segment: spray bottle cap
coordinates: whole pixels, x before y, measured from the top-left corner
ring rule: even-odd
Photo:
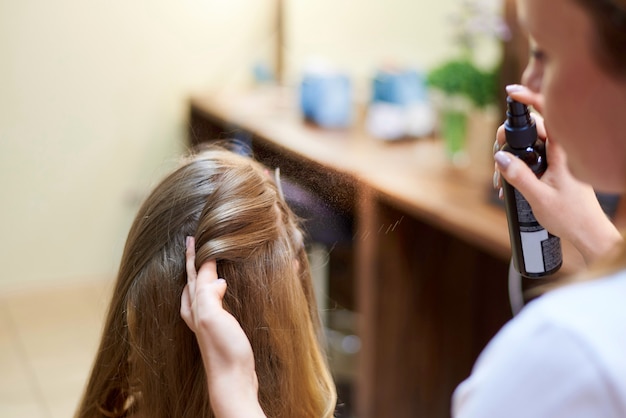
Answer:
[[[513,148],[522,149],[533,145],[537,139],[537,132],[535,122],[531,117],[528,107],[524,104],[514,100],[511,97],[507,97],[507,118],[505,122],[505,136],[507,144]]]

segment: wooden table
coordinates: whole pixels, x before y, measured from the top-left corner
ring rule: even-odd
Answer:
[[[359,315],[358,332],[362,341],[355,396],[358,417],[449,417],[450,397],[457,384],[468,375],[477,356],[487,342],[511,316],[508,302],[507,283],[510,249],[506,220],[502,206],[494,203],[491,181],[494,166],[490,163],[473,164],[461,169],[452,166],[446,158],[441,141],[431,138],[386,142],[370,138],[357,121],[352,129],[325,130],[303,122],[298,110],[296,92],[282,88],[261,88],[255,91],[192,97],[190,105],[190,142],[195,143],[242,134],[249,136],[256,157],[270,166],[280,166],[282,172],[312,190],[339,210],[352,215],[355,223],[353,242],[355,308]],[[577,270],[581,264],[580,256],[566,245],[564,271]]]

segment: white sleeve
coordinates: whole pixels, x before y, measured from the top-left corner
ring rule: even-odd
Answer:
[[[453,418],[553,418],[557,417],[580,418],[601,417],[606,418],[619,417],[615,396],[593,354],[585,344],[569,331],[548,324],[540,325],[527,320],[524,324],[510,323],[488,346],[478,360],[470,377],[456,389],[453,399]]]

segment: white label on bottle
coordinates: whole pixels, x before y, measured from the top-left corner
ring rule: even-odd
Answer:
[[[557,268],[561,262],[562,257],[561,254],[560,239],[548,233],[537,221],[529,204],[519,191],[514,188],[518,218],[524,265],[526,272],[531,273],[543,273]]]
[[[527,272],[532,273],[541,273],[545,272],[544,265],[543,248],[541,244],[549,238],[548,232],[544,229],[533,232],[520,232],[524,264]]]

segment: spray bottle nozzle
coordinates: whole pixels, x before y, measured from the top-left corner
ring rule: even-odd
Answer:
[[[511,97],[507,97],[507,123],[513,128],[523,128],[521,127],[529,126],[532,122],[530,117],[530,113],[527,106],[520,102],[513,100]]]
[[[523,148],[531,145],[536,141],[537,137],[535,122],[531,117],[528,107],[524,104],[514,100],[510,97],[507,97],[507,118],[505,124],[505,128],[506,140],[508,144],[515,148]]]

